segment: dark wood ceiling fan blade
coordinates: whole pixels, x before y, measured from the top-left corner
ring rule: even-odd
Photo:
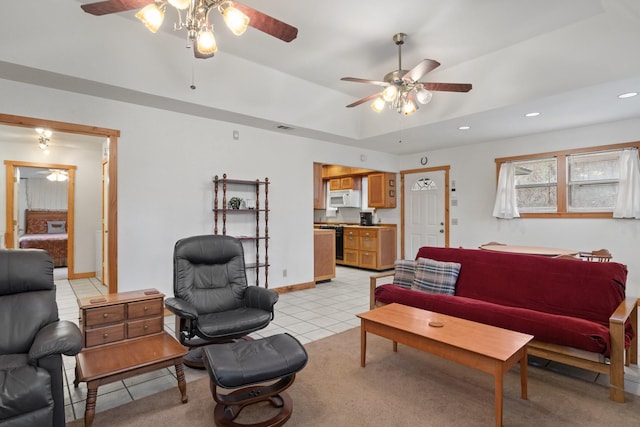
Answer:
[[[429,72],[440,66],[440,63],[437,61],[429,59],[423,59],[419,64],[405,74],[402,78],[403,80],[417,81]]]
[[[290,42],[296,38],[298,33],[298,29],[292,26],[254,9],[234,1],[233,6],[242,12],[250,18],[249,26],[286,42]]]
[[[472,84],[452,83],[433,83],[421,82],[427,90],[434,91],[438,91],[461,92],[469,92],[472,88]]]
[[[374,99],[380,96],[382,94],[378,93],[376,93],[371,95],[354,102],[354,103],[348,105],[345,107],[349,108],[357,106]]]
[[[100,2],[85,4],[81,5],[81,8],[87,13],[98,16],[141,8],[153,2],[153,0],[106,0]]]
[[[210,58],[214,56],[214,53],[208,54],[204,54],[198,51],[197,46],[197,41],[195,40],[193,40],[193,42],[192,46],[195,58],[201,59],[205,59]]]
[[[371,84],[382,86],[388,86],[389,84],[388,82],[378,81],[371,80],[358,78],[350,77],[344,77],[340,79],[344,81]]]

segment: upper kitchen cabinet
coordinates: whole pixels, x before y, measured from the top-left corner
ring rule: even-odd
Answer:
[[[326,209],[326,198],[325,187],[322,174],[323,174],[323,165],[318,163],[314,163],[313,175],[314,185],[314,209]]]
[[[335,178],[329,180],[329,190],[360,190],[361,186],[361,179],[358,175],[357,177],[352,176],[347,177]]]
[[[396,193],[397,189],[396,184],[396,173],[379,172],[368,174],[368,206],[378,208],[396,208]]]

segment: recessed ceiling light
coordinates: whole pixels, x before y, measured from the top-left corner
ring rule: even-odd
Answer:
[[[463,126],[459,126],[458,129],[461,130],[468,130],[472,127],[465,125]]]
[[[525,117],[535,117],[540,115],[540,113],[538,112],[529,112],[531,113],[527,113],[526,112]]]
[[[629,92],[625,93],[618,95],[618,98],[623,99],[634,97],[638,95],[638,92]]]

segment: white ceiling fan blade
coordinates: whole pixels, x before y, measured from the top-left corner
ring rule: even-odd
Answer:
[[[441,64],[437,61],[429,59],[423,59],[419,64],[405,74],[402,78],[405,82],[406,81],[416,82],[426,74],[432,71]]]

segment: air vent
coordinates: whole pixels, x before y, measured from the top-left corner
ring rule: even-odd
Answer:
[[[287,131],[293,130],[294,128],[284,125],[279,125],[275,127],[278,129],[279,129]]]

